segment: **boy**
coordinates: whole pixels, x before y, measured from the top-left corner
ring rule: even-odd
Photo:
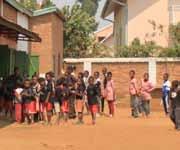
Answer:
[[[168,81],[169,77],[169,74],[167,73],[166,72],[163,76],[164,84],[163,82],[162,91],[162,100],[165,114],[168,115],[169,111],[168,108],[169,110],[169,97],[171,84],[169,80]]]
[[[180,92],[179,85],[179,81],[175,80],[172,83],[172,87],[170,93],[170,118],[174,124],[175,125],[175,129],[180,131]]]
[[[138,103],[139,105],[138,98],[138,86],[137,81],[135,77],[135,71],[133,70],[132,69],[129,73],[130,78],[129,91],[130,97],[130,101],[131,111],[132,117],[137,118],[138,116]]]
[[[91,76],[89,79],[89,84],[87,90],[87,97],[90,110],[92,118],[92,124],[95,125],[96,123],[96,114],[98,110],[98,98],[97,100],[98,93],[97,89],[94,83],[94,77]]]
[[[26,79],[24,82],[24,88],[21,94],[22,95],[23,107],[23,112],[25,119],[25,120],[27,124],[32,123],[33,123],[34,119],[33,121],[33,115],[32,117],[30,105],[33,100],[35,99],[35,94],[34,96],[33,91],[31,87],[31,83],[29,79]]]

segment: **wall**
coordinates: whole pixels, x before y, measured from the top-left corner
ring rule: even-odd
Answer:
[[[1,15],[10,21],[15,22],[13,23],[17,23],[17,11],[12,7],[6,3],[3,3],[3,7],[1,3]],[[8,38],[7,36],[1,35],[0,38],[0,45],[9,45],[10,48],[12,48],[16,49],[17,47],[17,41],[13,39]]]
[[[42,42],[40,43],[32,43],[30,44],[31,54],[36,55],[38,55],[40,59],[40,70],[39,70],[42,75],[49,71],[54,71],[56,76],[56,77],[60,74],[62,65],[63,49],[63,24],[61,20],[55,14],[49,13],[51,14],[47,14],[40,16],[34,17],[31,19],[30,20],[30,27],[32,31],[38,33],[41,38],[42,38]],[[59,57],[59,62],[58,60],[58,55]]]
[[[17,24],[21,26],[26,29],[29,29],[29,17],[28,16],[23,14],[19,12],[17,14]],[[29,52],[28,42],[26,41],[18,41],[17,44],[17,50],[23,51],[27,53]]]
[[[180,80],[180,59],[176,59],[168,58],[167,59],[161,58],[100,58],[96,59],[91,58],[93,59],[65,59],[65,63],[64,68],[66,68],[68,64],[69,65],[75,65],[77,69],[76,70],[75,74],[76,74],[81,71],[88,70],[93,74],[96,71],[102,72],[101,71],[103,67],[107,67],[109,71],[113,72],[113,79],[115,83],[117,94],[118,97],[124,97],[128,96],[129,92],[128,93],[129,75],[129,71],[132,69],[136,71],[136,76],[139,81],[140,81],[143,76],[144,72],[149,72],[150,78],[152,82],[156,85],[157,90],[154,94],[156,95],[156,97],[160,96],[161,92],[160,94],[159,88],[161,88],[163,80],[162,78],[164,73],[166,73],[166,72],[170,74],[170,79],[171,81],[175,79],[176,79]],[[88,63],[86,62],[91,63],[91,65],[90,69],[86,68],[85,63]]]
[[[128,43],[131,43],[132,40],[137,37],[140,38],[141,41],[149,40],[153,40],[162,46],[168,46],[168,40],[169,34],[168,36],[169,18],[169,0],[147,0],[142,2],[142,0],[127,0],[128,4]],[[150,36],[148,36],[154,32],[152,25],[148,22],[148,20],[152,20],[155,21],[156,24],[160,24],[164,26],[164,30],[163,33],[155,31],[156,33],[156,35],[154,37]]]

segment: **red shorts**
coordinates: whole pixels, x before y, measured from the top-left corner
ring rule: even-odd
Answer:
[[[83,111],[84,103],[84,101],[82,100],[76,100],[76,111],[80,113],[81,112]]]
[[[40,102],[40,112],[44,112],[51,111],[53,107],[52,104],[53,103],[47,102]]]
[[[90,112],[93,113],[97,113],[98,111],[98,105],[96,104],[92,105],[89,105]]]
[[[69,111],[69,105],[68,101],[63,101],[62,104],[61,109],[63,113],[68,113]]]
[[[23,113],[25,114],[29,114],[29,108],[30,104],[29,103],[25,103],[24,105],[23,103]]]
[[[31,114],[35,114],[36,112],[36,101],[31,101],[29,104],[29,113]]]

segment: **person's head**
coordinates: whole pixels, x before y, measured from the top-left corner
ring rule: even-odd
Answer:
[[[94,77],[92,76],[90,76],[88,81],[90,85],[94,84]]]
[[[14,69],[14,73],[16,76],[20,75],[20,71],[18,67],[15,67]]]
[[[177,80],[173,80],[172,83],[172,89],[177,89],[179,85],[179,81]]]
[[[95,73],[94,71],[94,78],[97,79],[99,78],[100,74],[97,70]]]
[[[46,82],[44,78],[39,78],[39,83],[41,88],[44,88],[46,86]]]
[[[143,75],[144,79],[144,81],[148,81],[149,79],[149,73],[144,73],[144,77]]]
[[[109,82],[112,78],[112,72],[108,72],[107,75],[107,79]]]
[[[85,70],[87,71],[84,71],[84,77],[88,78],[89,76],[89,71]]]
[[[78,78],[81,79],[83,79],[84,75],[82,72],[79,72],[78,74]]]
[[[107,68],[105,66],[102,70],[103,75],[106,75],[107,71]]]
[[[135,76],[135,71],[134,70],[130,70],[129,75],[132,80]]]
[[[66,72],[68,73],[66,74],[71,74],[73,71],[73,67],[72,66],[68,66]]]
[[[82,83],[82,79],[79,78],[77,81],[77,85],[81,85]]]
[[[166,81],[169,79],[169,74],[168,73],[164,73],[163,76],[163,80]]]
[[[64,84],[62,83],[66,80],[64,79],[66,78],[62,77],[61,78],[57,80],[56,85],[56,86],[60,86]]]
[[[46,72],[46,79],[47,81],[51,81],[53,78],[53,73],[52,72],[48,72],[47,74]]]
[[[38,77],[37,76],[33,76],[32,79],[32,84],[35,85],[38,83]]]
[[[31,85],[31,81],[29,79],[25,79],[24,84],[24,88],[29,88]]]

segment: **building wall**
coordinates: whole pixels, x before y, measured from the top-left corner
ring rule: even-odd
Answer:
[[[58,70],[60,71],[61,69],[58,69],[58,58],[59,53],[60,55],[60,61],[62,61],[63,45],[63,37],[62,39],[63,31],[62,24],[60,19],[55,17],[57,16],[54,14],[47,14],[45,15],[34,17],[31,19],[30,20],[30,27],[32,31],[38,33],[41,38],[42,38],[42,42],[40,43],[31,43],[30,46],[31,54],[34,55],[39,55],[40,60],[40,64],[39,68],[40,74],[44,75],[46,72],[51,71],[55,71],[57,78],[58,72]],[[60,66],[61,68],[61,63]]]
[[[53,50],[53,54],[55,58],[55,69],[56,67],[55,72],[56,76],[59,76],[61,74],[61,70],[63,67],[63,46],[64,48],[63,43],[63,23],[57,15],[53,14],[52,15],[52,31],[53,29],[52,36]]]
[[[0,6],[1,10],[1,14],[2,16],[10,21],[11,21],[15,23],[17,23],[17,11],[12,7],[6,3],[1,3],[1,8]],[[8,36],[0,35],[0,45],[9,45],[10,48],[12,48],[16,49],[17,47],[17,41],[13,39],[6,37]]]
[[[24,28],[29,30],[29,17],[28,16],[23,14],[19,12],[17,14],[17,24],[23,27]],[[23,51],[27,53],[29,52],[29,46],[27,41],[18,41],[17,44],[17,50]]]
[[[134,38],[139,37],[141,41],[150,40],[152,40],[158,43],[159,45],[164,46],[168,46],[168,37],[169,17],[169,0],[150,0],[141,2],[143,1],[141,0],[127,0],[128,4],[128,43],[130,43]],[[149,20],[155,21],[155,23],[159,25],[160,24],[164,26],[164,30],[163,33],[159,32],[158,30],[154,31],[152,26],[149,22]],[[151,36],[154,34],[156,36]]]

